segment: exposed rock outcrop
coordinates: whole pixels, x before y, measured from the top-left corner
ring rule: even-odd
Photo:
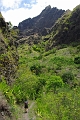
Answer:
[[[1,75],[2,77],[3,75],[6,80],[7,84],[11,85],[15,78],[15,74],[17,69],[18,62],[18,58],[17,49],[16,48],[14,39],[11,35],[10,31],[8,30],[8,26],[3,17],[0,12],[0,31],[1,29],[0,38],[0,77],[1,79]]]
[[[29,18],[19,23],[18,27],[20,31],[20,35],[24,36],[35,35],[33,34],[38,33],[40,35],[47,35],[45,34],[49,33],[49,28],[51,28],[54,24],[57,19],[60,18],[65,11],[65,10],[55,8],[57,7],[51,8],[51,6],[50,5],[48,6],[37,16],[31,19],[32,18]]]
[[[18,65],[18,57],[16,45],[15,43],[17,42],[15,41],[13,36],[12,35],[10,30],[9,29],[8,23],[6,23],[1,13],[0,14],[0,86],[3,87],[1,83],[3,83],[5,80],[5,84],[8,86],[9,85],[10,87],[13,83],[16,77],[16,73]],[[3,93],[4,93],[2,88],[0,88],[0,120],[7,120],[8,118],[12,119],[11,117],[10,106],[9,106],[7,101],[6,98]],[[14,32],[13,30],[12,32]]]

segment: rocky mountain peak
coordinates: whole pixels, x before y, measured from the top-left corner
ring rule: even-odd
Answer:
[[[29,18],[19,23],[18,27],[20,31],[20,35],[25,36],[33,35],[37,33],[40,35],[46,35],[48,33],[48,29],[52,27],[57,19],[60,18],[65,11],[66,10],[58,9],[55,7],[51,8],[50,4],[49,6],[48,6],[37,16],[31,19],[32,18]]]

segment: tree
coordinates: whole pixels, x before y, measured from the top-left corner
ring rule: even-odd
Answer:
[[[69,71],[65,73],[62,75],[63,82],[69,84],[70,84],[73,79],[74,81],[74,76],[72,72]]]
[[[55,94],[56,90],[56,89],[63,86],[63,82],[60,76],[51,76],[47,82],[46,81],[47,90],[49,91],[53,90],[51,91],[54,91]]]
[[[9,22],[11,21],[7,22],[8,28],[9,30],[13,28],[13,26],[11,22]]]
[[[80,64],[80,57],[76,57],[74,60],[75,65],[76,64]]]

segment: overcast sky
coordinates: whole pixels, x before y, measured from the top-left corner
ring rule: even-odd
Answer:
[[[29,18],[29,17],[31,18],[36,16],[40,14],[41,12],[46,6],[51,5],[51,7],[58,7],[56,8],[66,10],[68,9],[73,10],[73,8],[74,8],[78,5],[80,4],[80,0],[0,0],[0,10],[2,14],[6,21],[6,22],[11,21],[12,25],[18,25],[19,23],[20,22],[24,20],[25,19]]]

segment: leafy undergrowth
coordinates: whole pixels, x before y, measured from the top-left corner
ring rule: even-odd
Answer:
[[[60,88],[57,94],[55,94],[50,92],[46,94],[45,94],[40,98],[37,99],[37,120],[70,120],[68,119],[72,120],[76,119],[79,120],[80,118],[80,113],[79,115],[80,109],[80,89],[78,88],[76,88],[72,90],[68,88],[65,89],[64,87],[61,91]]]
[[[9,88],[4,85],[6,89],[3,89],[4,94],[6,95],[9,101],[13,106],[13,113],[16,114],[16,120],[20,119],[19,118],[19,107],[16,106],[16,104],[18,104],[23,103],[26,99],[31,100],[35,100],[36,102],[35,106],[31,108],[29,116],[32,118],[32,114],[35,114],[36,116],[37,117],[33,119],[41,120],[45,120],[43,119],[50,120],[69,120],[67,119],[73,120],[74,118],[78,120],[78,117],[80,120],[80,114],[79,116],[80,108],[80,88],[79,90],[80,84],[80,65],[79,61],[80,55],[80,45],[75,46],[67,46],[63,48],[60,49],[56,47],[51,50],[47,51],[42,47],[38,45],[35,45],[35,49],[34,50],[34,46],[28,46],[26,43],[25,45],[21,45],[18,47],[19,59],[19,68],[17,73],[17,77],[15,82],[14,85]]]
[[[79,45],[75,46],[69,46],[63,47],[60,49],[56,47],[55,50],[53,47],[53,49],[46,52],[45,49],[41,48],[41,46],[37,45],[35,45],[35,50],[33,45],[32,47],[31,47],[25,44],[26,45],[20,45],[18,49],[19,57],[19,69],[17,75],[17,79],[12,89],[13,89],[13,93],[16,99],[17,103],[21,103],[22,102],[27,98],[32,100],[36,99],[36,104],[34,108],[33,108],[36,115],[36,119],[39,120],[45,120],[43,119],[50,120],[50,119],[57,120],[63,119],[68,120],[68,119],[72,120],[75,118],[76,120],[77,116],[80,120],[79,114],[78,114],[80,110],[80,102],[79,104],[80,98],[80,88],[79,90],[80,83],[79,78],[80,80],[80,66],[79,62],[80,54]],[[77,60],[77,63],[75,63],[75,60]]]

